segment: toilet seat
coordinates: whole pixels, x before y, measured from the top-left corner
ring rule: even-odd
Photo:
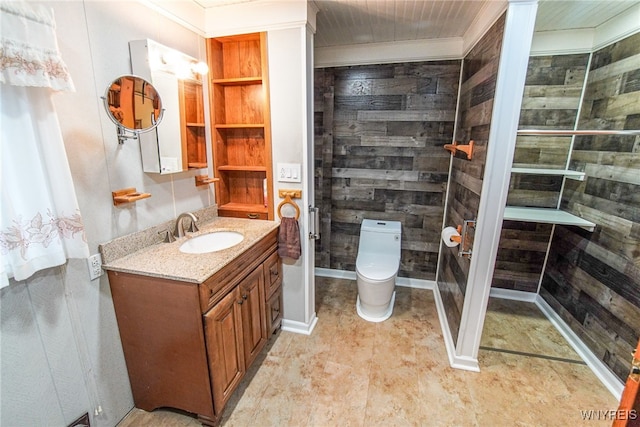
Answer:
[[[399,259],[395,257],[383,256],[376,254],[362,253],[357,257],[356,264],[356,271],[363,277],[371,281],[386,281],[396,275],[399,265]]]

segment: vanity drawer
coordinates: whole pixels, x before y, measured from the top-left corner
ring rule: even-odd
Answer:
[[[274,252],[264,263],[264,276],[267,299],[280,287],[282,281],[282,264],[277,252]]]
[[[239,283],[256,268],[264,268],[260,265],[276,253],[277,243],[277,230],[275,230],[250,248],[207,280],[199,285],[200,301],[201,308],[203,313],[207,311],[220,300]]]
[[[219,215],[226,217],[232,217],[248,219],[254,219],[269,220],[267,211],[250,211],[239,209],[235,209],[224,206],[220,206],[219,209]]]
[[[267,300],[266,305],[267,326],[270,334],[275,333],[279,327],[280,327],[283,315],[282,310],[282,289],[278,288],[276,292]]]

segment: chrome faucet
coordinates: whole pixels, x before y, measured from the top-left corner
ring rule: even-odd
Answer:
[[[184,226],[182,223],[183,218],[188,217],[191,221],[191,225],[187,231],[191,232],[195,232],[199,231],[199,230],[196,224],[197,218],[194,214],[189,212],[185,212],[180,214],[177,218],[173,235],[179,238],[185,236],[185,231]]]

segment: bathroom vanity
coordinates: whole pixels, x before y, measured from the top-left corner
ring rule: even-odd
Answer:
[[[245,235],[240,244],[218,252],[198,254],[180,253],[179,246],[191,235],[172,243],[160,243],[106,264],[118,324],[135,404],[138,408],[149,411],[162,407],[175,408],[196,414],[203,424],[214,425],[219,421],[227,401],[272,334],[279,328],[282,316],[282,265],[277,253],[277,222],[220,218],[203,227],[194,236],[217,230],[238,230]]]

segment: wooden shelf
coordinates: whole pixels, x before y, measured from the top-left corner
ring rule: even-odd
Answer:
[[[254,211],[266,213],[268,208],[261,204],[247,204],[235,203],[231,202],[220,206],[219,208],[236,210],[249,212]]]
[[[204,128],[205,127],[205,123],[198,123],[190,122],[185,124],[187,125],[185,126],[190,127],[200,127]]]
[[[188,168],[193,169],[200,169],[208,167],[206,162],[189,162],[188,164]]]
[[[216,124],[215,127],[217,129],[233,129],[254,128],[264,128],[265,126],[264,124],[260,123],[249,124],[247,123],[244,124],[238,123],[234,124]]]
[[[129,203],[136,202],[143,199],[151,197],[150,193],[138,193],[134,187],[113,191],[112,196],[114,206],[119,206],[123,204]]]
[[[219,178],[211,178],[206,175],[205,175],[194,176],[195,180],[195,185],[196,187],[201,186],[203,186],[214,183],[219,182]]]
[[[267,168],[264,166],[241,165],[240,165],[220,165],[222,166],[218,166],[218,170],[221,171],[238,171],[259,172],[266,172]]]
[[[234,86],[245,85],[258,84],[262,84],[262,79],[261,75],[256,77],[250,77],[230,78],[216,79],[212,79],[212,83],[224,86]]]
[[[594,223],[576,216],[565,211],[549,208],[540,208],[520,207],[506,206],[504,213],[504,219],[508,220],[528,222],[568,225],[578,226],[590,231],[594,231],[595,227]]]
[[[527,168],[515,167],[511,169],[511,173],[526,174],[542,175],[553,176],[563,176],[567,178],[582,181],[585,179],[585,173],[566,169],[547,169]]]
[[[236,203],[232,202],[218,206],[218,212],[220,216],[228,216],[251,219],[268,219],[269,209],[263,205],[257,204]]]

